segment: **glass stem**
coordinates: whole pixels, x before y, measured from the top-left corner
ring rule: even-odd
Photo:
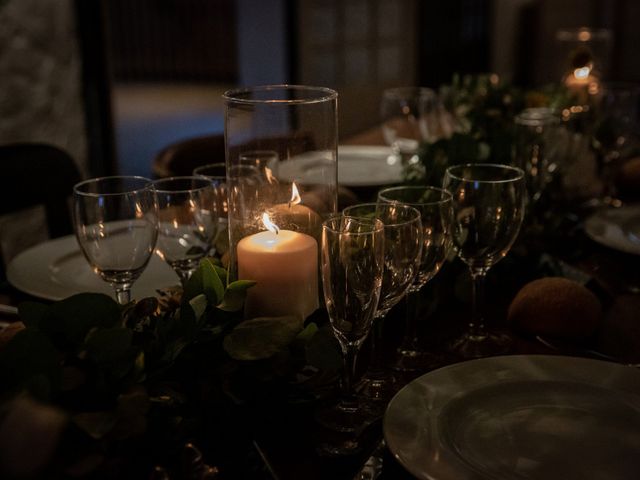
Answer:
[[[187,282],[195,270],[196,269],[190,270],[192,269],[176,269],[176,273],[178,274],[181,284],[182,287],[184,288]]]
[[[485,298],[484,289],[486,272],[482,271],[477,271],[471,270],[472,286],[472,316],[468,328],[468,335],[473,339],[479,340],[486,337],[486,331],[484,323],[485,303]]]
[[[344,408],[357,408],[357,399],[354,390],[353,380],[355,376],[356,362],[358,350],[358,346],[350,345],[342,348],[343,352],[343,366],[341,387],[342,393],[342,398],[341,403]]]
[[[383,338],[384,315],[380,315],[376,314],[374,318],[373,326],[371,334],[371,340],[370,363],[367,373],[367,377],[371,378],[382,377],[384,374],[383,361],[380,350],[382,344]]]
[[[130,285],[125,285],[123,286],[116,286],[115,289],[116,298],[117,302],[121,305],[127,305],[130,301]]]
[[[418,336],[417,332],[418,328],[418,320],[417,316],[418,312],[419,290],[411,290],[405,295],[406,317],[406,327],[404,337],[403,337],[401,349],[405,350],[418,351]]]

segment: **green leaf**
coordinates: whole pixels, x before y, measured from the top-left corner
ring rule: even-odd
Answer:
[[[257,284],[257,282],[252,280],[236,280],[228,285],[227,289],[230,290],[238,292],[241,291],[246,291],[247,289],[252,287]]]
[[[189,304],[194,312],[196,322],[198,322],[203,316],[206,310],[208,304],[208,300],[205,294],[201,294],[189,300]]]
[[[224,268],[222,266],[218,265],[215,263],[216,259],[210,259],[218,275],[221,280],[224,280],[225,285],[226,284],[228,280],[228,271]]]
[[[319,330],[317,324],[313,322],[311,322],[298,334],[296,338],[296,342],[307,343],[312,339]]]
[[[121,321],[121,315],[120,306],[110,297],[104,294],[82,293],[67,298],[55,303],[50,306],[50,315],[46,316],[46,321],[40,323],[39,328],[47,332],[64,336],[66,340],[75,345],[81,344],[90,330],[94,328],[109,328],[118,325]]]
[[[221,310],[228,312],[235,312],[239,311],[243,308],[245,299],[246,299],[247,289],[255,285],[258,282],[247,280],[237,280],[228,285],[222,301],[217,307]]]
[[[305,356],[308,363],[322,370],[336,370],[341,369],[342,359],[338,342],[328,328],[322,328],[308,341],[305,351]]]
[[[129,329],[117,327],[115,328],[103,329],[95,330],[87,337],[86,344],[87,353],[102,369],[108,371],[114,378],[118,379],[124,377],[134,367],[136,358],[138,353],[137,349],[132,346],[132,333]]]
[[[27,301],[19,304],[18,307],[18,312],[22,321],[27,327],[36,328],[45,320],[46,316],[50,313],[50,306],[39,302]]]
[[[193,273],[184,286],[183,291],[182,302],[184,303],[189,302],[193,298],[200,294],[204,293],[203,286],[203,274],[201,268],[197,268]]]
[[[56,391],[60,385],[61,375],[61,367],[57,351],[47,336],[39,330],[27,328],[18,332],[14,336],[0,353],[0,391],[8,391],[25,388],[31,391],[35,396],[45,399],[50,395],[51,391]]]
[[[202,271],[203,290],[208,299],[210,304],[215,305],[221,302],[224,296],[225,290],[224,286],[220,278],[214,265],[209,258],[205,258],[200,263],[199,267]]]
[[[223,345],[225,350],[233,359],[248,361],[266,359],[287,347],[296,337],[302,329],[302,321],[300,317],[294,316],[284,316],[282,317],[264,317],[247,320],[237,325],[231,333],[224,338]]]

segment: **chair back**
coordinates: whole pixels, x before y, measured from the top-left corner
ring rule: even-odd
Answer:
[[[0,146],[0,216],[41,204],[45,207],[49,237],[53,238],[73,233],[72,221],[69,206],[69,198],[73,192],[73,186],[81,180],[81,175],[71,156],[65,151],[55,146],[43,143],[13,143]]]
[[[212,163],[225,162],[225,153],[224,136],[220,134],[187,139],[176,142],[162,149],[155,158],[152,167],[153,175],[158,178],[162,178],[176,176],[191,175],[194,169],[200,166]]]

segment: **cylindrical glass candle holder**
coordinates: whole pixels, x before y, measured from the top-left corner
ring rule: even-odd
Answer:
[[[230,252],[229,267],[232,274],[240,279],[255,280],[257,284],[249,289],[245,307],[246,317],[294,315],[306,318],[316,310],[320,303],[318,256],[322,221],[337,210],[337,93],[327,88],[285,85],[273,85],[232,90],[225,93],[225,124]],[[247,158],[254,156],[260,151],[262,161],[257,167],[247,166]]]

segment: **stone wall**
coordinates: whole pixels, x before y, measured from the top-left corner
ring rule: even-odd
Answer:
[[[67,150],[74,158],[82,172],[86,171],[86,142],[84,116],[81,92],[81,61],[76,33],[72,0],[0,0],[0,93],[0,143],[8,143],[16,141],[39,141],[48,142]]]
[[[87,156],[87,147],[82,96],[81,61],[75,26],[73,0],[0,0],[0,144],[22,141],[37,141],[51,143],[66,150],[72,155],[82,172],[86,172]],[[22,250],[47,239],[43,207],[37,207],[11,215],[0,217],[0,256],[6,262]]]

